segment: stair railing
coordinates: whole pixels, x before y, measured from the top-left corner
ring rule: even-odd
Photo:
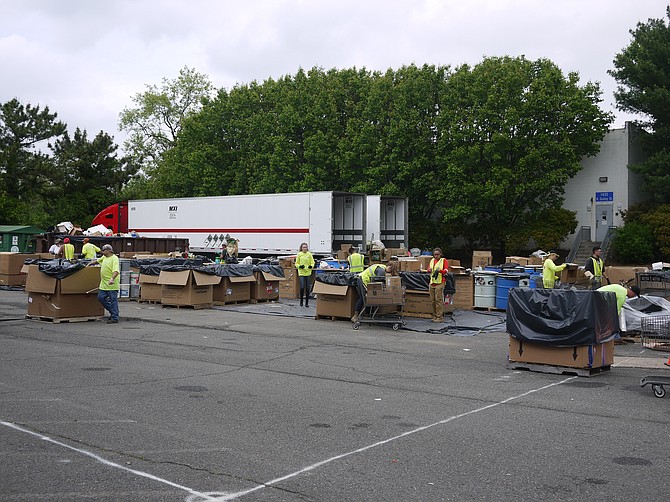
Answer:
[[[602,254],[602,258],[605,263],[608,259],[608,255],[610,251],[612,241],[618,228],[617,226],[609,226],[604,238],[601,244]]]
[[[591,240],[591,226],[582,226],[575,237],[572,247],[566,259],[566,262],[571,263],[573,262],[576,256],[580,246],[582,242]]]

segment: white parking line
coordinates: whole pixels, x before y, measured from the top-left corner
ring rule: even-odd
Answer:
[[[301,474],[315,469],[331,462],[386,444],[433,427],[437,426],[499,406],[549,388],[566,383],[580,377],[574,376],[565,379],[561,381],[546,385],[500,401],[457,415],[452,416],[443,420],[405,432],[396,436],[380,441],[358,449],[332,457],[328,459],[310,465],[287,475],[271,480],[253,488],[234,493],[228,494],[218,498],[208,499],[217,502],[223,502],[230,501],[297,476]]]
[[[211,501],[218,500],[210,496],[187,487],[164,479],[136,469],[131,469],[119,464],[107,460],[89,451],[74,447],[61,442],[39,433],[34,432],[12,423],[3,421],[0,421],[0,425],[2,425],[39,438],[40,439],[57,445],[87,456],[107,466],[117,468],[132,474],[159,482],[184,491],[196,496],[201,500],[206,501]]]

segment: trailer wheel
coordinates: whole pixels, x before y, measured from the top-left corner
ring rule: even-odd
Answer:
[[[392,325],[392,329],[395,331],[397,331],[399,329],[400,325],[399,323],[396,323]]]
[[[353,327],[354,330],[358,330],[360,326],[360,322],[355,322],[352,327]]]
[[[652,385],[652,389],[654,393],[654,395],[658,398],[662,398],[665,396],[666,392],[663,386],[664,385]]]

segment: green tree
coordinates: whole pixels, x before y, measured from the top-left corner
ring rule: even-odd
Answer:
[[[645,190],[655,202],[670,202],[670,123],[670,23],[670,7],[666,7],[666,19],[650,19],[645,23],[638,23],[635,30],[630,30],[632,37],[630,44],[614,57],[614,70],[609,71],[619,84],[615,96],[619,110],[643,115],[636,123],[642,127],[641,144],[648,157],[642,162],[631,165],[631,169],[642,174],[645,184]]]
[[[48,106],[41,110],[39,106],[23,105],[16,98],[0,105],[0,221],[7,223],[40,224],[44,215],[44,198],[54,185],[51,159],[42,151],[48,148],[48,142],[64,134],[67,125],[57,120],[57,113],[50,113]]]
[[[580,160],[585,156],[595,155],[613,117],[599,109],[600,91],[598,84],[589,82],[580,87],[577,73],[564,74],[556,65],[545,59],[530,61],[524,57],[489,58],[472,68],[466,65],[459,67],[449,78],[441,100],[437,142],[441,158],[434,188],[429,194],[429,199],[444,203],[443,219],[458,235],[463,235],[472,246],[489,246],[503,250],[514,229],[536,224],[537,216],[562,206],[565,182],[581,169]],[[564,227],[554,235],[559,242],[568,235],[568,227]],[[541,223],[548,229],[555,228],[549,219]]]
[[[142,166],[147,174],[151,174],[165,152],[173,147],[186,117],[198,111],[206,99],[210,97],[213,87],[207,76],[185,66],[174,80],[164,78],[161,86],[147,85],[146,91],[136,94],[132,99],[134,107],[124,109],[119,116],[119,128],[130,135],[124,144],[125,151],[134,159],[134,163]]]
[[[57,193],[52,193],[50,216],[60,221],[67,220],[86,227],[101,209],[118,200],[122,187],[137,173],[137,167],[131,163],[128,158],[119,158],[117,154],[118,146],[113,142],[113,138],[102,131],[89,141],[86,131],[77,128],[72,138],[67,132],[52,147],[55,169],[58,174]]]

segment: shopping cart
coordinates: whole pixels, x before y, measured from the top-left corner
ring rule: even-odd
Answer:
[[[392,283],[382,282],[382,278],[374,278],[368,285],[366,294],[364,296],[364,305],[360,312],[358,321],[353,324],[353,330],[359,329],[361,323],[390,325],[394,331],[405,325],[403,318],[403,312],[405,300],[405,289],[400,283],[399,278],[392,278],[397,280]]]
[[[642,346],[653,350],[666,351],[670,351],[670,315],[651,315],[641,320],[641,338]]]

